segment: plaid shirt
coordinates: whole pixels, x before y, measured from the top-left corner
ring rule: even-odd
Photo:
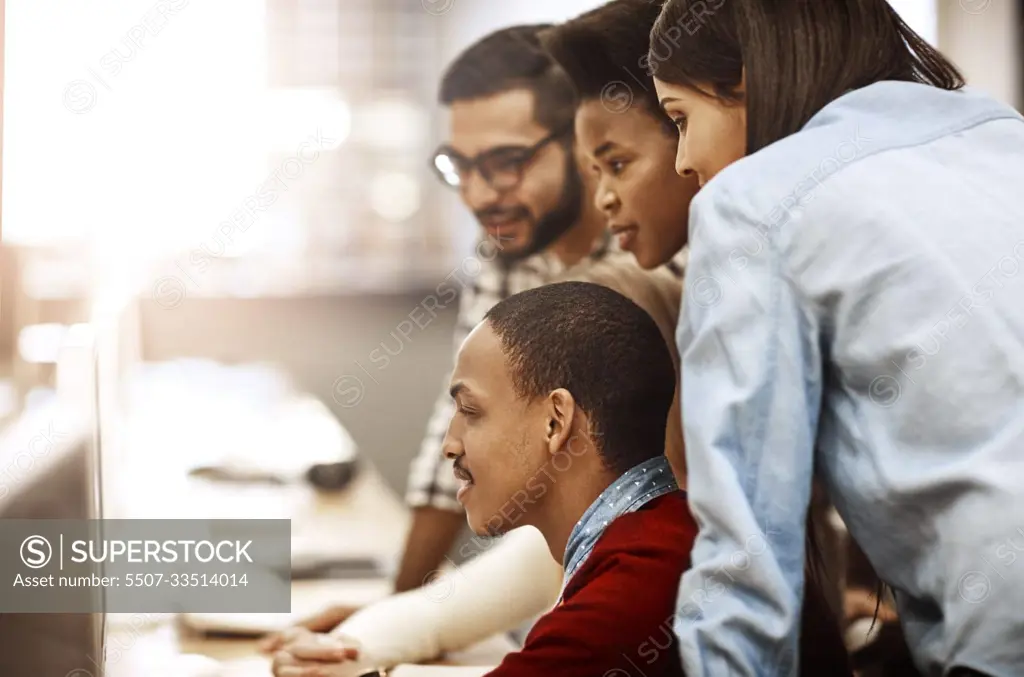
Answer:
[[[632,255],[618,249],[613,239],[606,233],[596,244],[591,254],[570,268],[566,267],[557,256],[549,252],[541,253],[507,267],[500,265],[497,260],[480,262],[481,269],[471,282],[463,286],[454,338],[454,351],[458,351],[467,335],[497,303],[512,295],[563,279],[586,279],[588,271],[600,268],[601,264],[620,259],[632,260]],[[436,403],[418,454],[411,465],[405,501],[412,507],[427,506],[461,512],[463,508],[455,498],[459,485],[453,474],[452,462],[442,456],[442,443],[455,409],[449,394],[450,372],[444,381],[441,394]],[[677,281],[682,279],[685,253],[664,267]],[[671,312],[678,314],[678,302]],[[668,336],[669,345],[674,345],[673,337]]]

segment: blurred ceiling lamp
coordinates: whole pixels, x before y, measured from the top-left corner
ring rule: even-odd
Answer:
[[[428,117],[424,107],[415,101],[401,95],[386,95],[367,105],[362,107],[357,111],[356,130],[359,140],[377,148],[392,150],[403,150],[416,149],[423,145],[427,137]]]
[[[274,213],[262,215],[257,227],[251,227],[226,246],[223,258],[238,258],[256,255],[266,259],[294,260],[305,252],[308,245],[308,231],[302,227],[300,214],[292,204],[284,203]]]
[[[350,136],[352,122],[352,116],[350,108],[337,91],[329,88],[289,88],[269,90],[268,95],[268,104],[265,109],[268,134],[269,149],[274,152],[297,153],[304,142],[316,142],[321,150],[335,150]],[[308,157],[309,152],[303,151]]]
[[[393,222],[399,222],[407,220],[417,212],[421,205],[421,192],[419,182],[409,174],[400,172],[384,172],[375,177],[371,185],[370,199],[373,210],[384,219]]]

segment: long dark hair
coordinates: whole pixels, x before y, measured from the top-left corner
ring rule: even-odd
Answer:
[[[709,87],[719,99],[747,105],[747,154],[751,154],[801,129],[819,110],[848,91],[886,80],[917,82],[949,90],[961,89],[965,81],[955,66],[909,27],[885,0],[667,0],[651,34],[650,67],[656,77],[664,82],[692,88]],[[737,93],[745,71],[745,96]]]

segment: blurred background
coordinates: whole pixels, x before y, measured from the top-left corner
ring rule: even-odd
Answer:
[[[0,0],[0,116],[0,518],[290,518],[292,612],[268,614],[0,614],[0,644],[23,649],[0,654],[0,674],[91,675],[105,661],[108,677],[194,674],[173,661],[184,654],[248,661],[255,646],[217,638],[258,636],[322,610],[326,599],[355,608],[386,595],[410,517],[400,497],[451,360],[457,303],[447,291],[470,275],[478,227],[451,190],[438,184],[427,166],[432,150],[447,138],[445,113],[435,102],[442,70],[463,49],[492,30],[520,23],[558,22],[602,3],[594,0]],[[1024,0],[891,0],[906,21],[960,66],[970,83],[1019,108],[1024,107]],[[509,650],[508,638],[480,664],[492,664]],[[474,543],[451,556],[460,561],[488,546]]]
[[[515,23],[558,21],[600,4],[591,0],[112,0],[97,4],[66,0],[5,0],[0,356],[0,415],[7,423],[53,389],[58,354],[71,326],[104,317],[115,323],[127,370],[118,377],[126,401],[171,409],[176,383],[189,382],[190,417],[177,413],[178,442],[186,447],[209,447],[214,439],[241,455],[259,441],[244,416],[229,424],[200,417],[206,404],[288,388],[322,405],[393,490],[400,492],[452,355],[451,334],[457,303],[410,329],[409,314],[471,254],[476,227],[453,193],[439,186],[428,171],[427,156],[445,137],[444,112],[434,103],[441,70],[460,50],[489,31]],[[1022,106],[1022,4],[1019,0],[897,0],[892,3],[913,27],[949,54],[974,85],[1018,106]],[[312,440],[286,435],[271,453],[287,456]],[[151,455],[144,444],[125,452]]]

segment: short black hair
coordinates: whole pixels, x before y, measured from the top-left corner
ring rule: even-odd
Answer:
[[[528,89],[535,95],[535,121],[551,132],[571,129],[576,103],[573,87],[564,72],[540,45],[538,34],[543,30],[550,28],[550,23],[509,27],[489,34],[462,52],[449,67],[442,78],[439,95],[440,103],[448,107],[456,102],[477,99],[520,88]]]
[[[628,91],[629,101],[639,101],[644,110],[663,123],[665,133],[674,136],[677,132],[662,111],[655,89],[651,69],[647,66],[650,43],[650,33],[661,11],[663,0],[614,0],[560,25],[543,31],[539,37],[544,48],[568,75],[580,100],[590,100],[626,96]]]
[[[674,364],[664,338],[652,317],[632,300],[605,286],[587,282],[563,282],[546,285],[514,295],[496,304],[484,317],[501,342],[517,394],[527,398],[544,397],[557,388],[566,388],[589,418],[596,445],[607,467],[620,474],[642,462],[664,453],[666,426],[675,391],[676,380]]]

